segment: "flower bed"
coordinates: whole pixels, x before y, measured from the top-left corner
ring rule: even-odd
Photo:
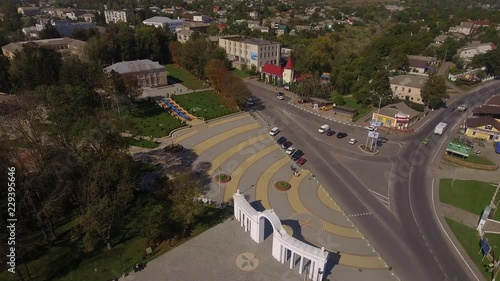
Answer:
[[[279,181],[274,184],[274,188],[280,191],[285,191],[291,188],[291,186],[288,182],[284,181]]]
[[[230,181],[231,179],[231,177],[229,175],[225,174],[220,174],[216,175],[213,179],[215,182],[222,183],[226,183]]]

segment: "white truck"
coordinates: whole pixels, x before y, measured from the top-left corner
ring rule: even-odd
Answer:
[[[434,132],[434,134],[441,135],[446,131],[448,124],[443,122],[441,122],[435,127]]]

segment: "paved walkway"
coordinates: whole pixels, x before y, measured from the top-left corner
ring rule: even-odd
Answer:
[[[209,191],[204,195],[205,201],[229,201],[238,188],[258,210],[273,208],[287,227],[297,238],[319,247],[323,246],[332,253],[340,252],[340,258],[331,275],[336,280],[396,280],[387,269],[387,264],[381,258],[335,202],[312,175],[305,164],[298,177],[293,175],[290,166],[295,165],[268,133],[268,129],[260,120],[256,120],[247,113],[243,113],[174,132],[170,140],[192,150],[197,156],[190,160],[194,169],[202,169],[209,179],[221,170],[231,176],[231,180],[226,184],[208,183]],[[293,187],[286,192],[277,191],[273,187],[274,183],[280,180],[288,181]],[[247,280],[243,277],[237,278],[230,274],[216,280]],[[281,278],[259,276],[254,276],[254,280],[276,280]],[[189,273],[181,273],[181,269],[174,266],[174,276],[178,273],[193,276]],[[160,276],[147,276],[148,280],[174,280],[172,279],[154,279]],[[281,265],[280,272],[289,272],[288,266]],[[226,265],[220,267],[214,266],[218,274]],[[175,280],[198,280],[183,277]],[[245,241],[251,241],[250,236],[244,236]],[[363,279],[357,279],[356,275],[363,276]],[[230,260],[223,263],[235,264]],[[216,257],[208,260],[217,261]],[[236,226],[238,231],[244,231]],[[258,245],[263,247],[268,250],[265,245]],[[136,280],[147,280],[142,278]]]
[[[474,229],[477,227],[479,220],[479,215],[477,215],[461,209],[445,203],[441,203],[441,209],[443,213],[444,216],[460,223]]]

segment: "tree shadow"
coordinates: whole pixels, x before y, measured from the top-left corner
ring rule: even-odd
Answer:
[[[261,212],[265,211],[266,209],[262,204],[260,200],[257,200],[250,203],[250,204],[256,211]]]
[[[212,167],[212,163],[208,162],[200,162],[193,168],[193,172],[200,182],[203,188],[202,192],[205,193],[209,191],[210,190],[210,186],[212,182],[212,175],[209,175],[208,172],[211,168]]]

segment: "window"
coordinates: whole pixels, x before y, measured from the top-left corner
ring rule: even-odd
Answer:
[[[403,86],[402,89],[403,93],[405,90],[405,88]]]
[[[477,132],[475,131],[473,131],[472,134],[472,136],[476,136]]]
[[[408,93],[411,93],[411,88],[409,88],[408,91]]]
[[[492,125],[486,125],[484,128],[487,130],[492,130]]]

